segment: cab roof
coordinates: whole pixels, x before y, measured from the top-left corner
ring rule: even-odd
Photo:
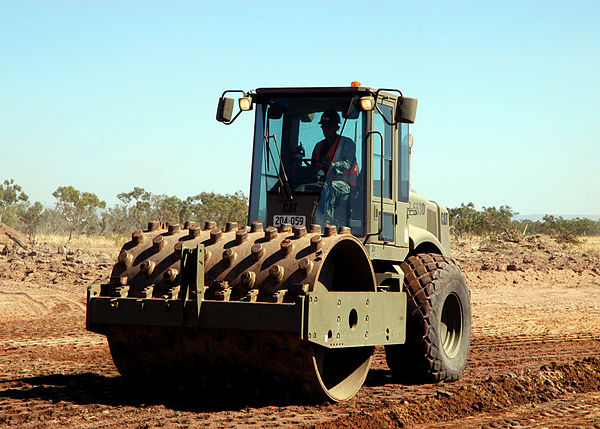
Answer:
[[[356,87],[349,86],[345,87],[277,87],[259,88],[254,91],[259,100],[261,96],[290,97],[302,97],[311,96],[315,97],[324,96],[373,96],[379,90],[369,87]],[[382,91],[378,95],[388,99],[397,99],[400,94]]]
[[[261,95],[325,95],[329,94],[334,95],[365,95],[376,92],[375,89],[367,87],[353,87],[350,86],[346,87],[278,87],[260,88],[256,89],[256,94]]]

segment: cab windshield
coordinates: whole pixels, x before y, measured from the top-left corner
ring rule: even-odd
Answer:
[[[272,97],[257,104],[250,214],[251,218],[262,220],[265,224],[277,226],[281,223],[286,223],[285,208],[294,207],[298,223],[334,224],[340,226],[350,226],[354,234],[361,235],[364,229],[364,168],[365,152],[364,135],[366,123],[366,113],[356,108],[359,98],[350,96],[322,97],[292,97],[284,98]]]

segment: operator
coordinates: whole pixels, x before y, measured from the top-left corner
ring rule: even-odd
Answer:
[[[328,110],[323,113],[319,122],[325,138],[316,144],[312,154],[312,165],[327,175],[320,203],[323,204],[324,223],[336,224],[334,213],[336,206],[340,206],[342,202],[347,202],[351,191],[351,187],[356,185],[358,170],[355,154],[356,150],[356,144],[352,139],[338,134],[340,119],[339,114],[333,110]],[[349,220],[350,214],[349,206],[347,207],[345,220]]]

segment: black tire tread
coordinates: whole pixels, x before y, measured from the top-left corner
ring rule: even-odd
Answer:
[[[418,382],[434,382],[453,381],[459,378],[461,374],[454,371],[448,371],[439,359],[439,354],[443,353],[432,338],[439,338],[436,326],[431,322],[432,297],[436,289],[436,280],[443,276],[458,272],[464,278],[460,269],[456,262],[450,258],[437,254],[419,254],[408,257],[401,265],[405,278],[404,283],[404,289],[407,294],[407,331],[406,344],[386,347],[386,357],[390,368],[396,378],[403,382],[413,383]]]

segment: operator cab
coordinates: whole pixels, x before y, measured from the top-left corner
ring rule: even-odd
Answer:
[[[364,228],[364,173],[365,147],[363,143],[366,126],[366,112],[357,109],[357,100],[348,94],[323,93],[318,95],[302,93],[280,94],[258,89],[257,93],[261,102],[256,102],[256,119],[254,143],[250,217],[277,226],[285,222],[293,225],[322,224],[332,224],[350,226],[356,235],[360,235]],[[335,112],[339,121],[324,122],[325,113]],[[327,127],[335,129],[333,140],[328,142],[324,134]]]
[[[307,226],[311,224],[349,226],[355,236],[364,236],[372,232],[366,214],[374,196],[386,195],[386,189],[392,176],[392,151],[393,130],[398,130],[398,122],[413,122],[417,101],[358,86],[334,88],[261,88],[240,98],[240,111],[255,109],[255,125],[249,218],[274,226],[286,224]],[[216,118],[226,124],[232,123],[238,115],[232,118],[233,99],[221,97]],[[397,100],[403,100],[405,105],[404,113],[398,106]],[[408,126],[403,123],[402,128],[408,137]],[[406,187],[408,188],[408,171],[406,171]],[[384,184],[386,173],[391,178]]]

